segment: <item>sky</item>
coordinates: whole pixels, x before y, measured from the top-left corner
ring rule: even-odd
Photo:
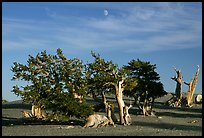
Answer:
[[[26,65],[27,63],[28,55],[36,56],[39,53],[45,50],[49,54],[55,55],[57,48],[61,48],[65,56],[70,59],[77,58],[81,59],[83,63],[92,62],[93,58],[91,55],[91,51],[99,53],[101,57],[108,61],[112,60],[116,64],[120,66],[127,65],[129,61],[139,59],[146,62],[147,61],[152,64],[156,64],[156,72],[158,73],[166,91],[171,92],[175,92],[176,82],[170,79],[176,75],[173,66],[181,70],[184,81],[189,82],[197,70],[197,64],[200,68],[198,81],[195,93],[202,93],[202,2],[3,2],[2,5],[2,98],[11,101],[21,99],[11,92],[14,85],[25,86],[28,82],[18,81],[11,81],[13,74],[11,70],[14,61]],[[188,86],[184,84],[183,91],[187,93]]]

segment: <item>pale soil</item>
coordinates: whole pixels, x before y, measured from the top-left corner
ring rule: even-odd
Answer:
[[[38,122],[29,122],[22,118],[21,111],[25,110],[28,111],[31,109],[31,106],[27,104],[23,104],[19,101],[10,102],[2,105],[2,136],[47,136],[89,136],[108,136],[106,135],[113,136],[132,136],[130,135],[139,136],[202,136],[202,105],[197,104],[190,108],[172,108],[164,105],[163,103],[166,97],[162,97],[164,98],[157,99],[155,105],[154,109],[158,117],[145,117],[136,114],[137,108],[133,106],[129,111],[132,118],[132,124],[129,126],[123,126],[116,124],[116,127],[110,126],[103,127],[99,128],[83,128],[84,122],[80,120],[71,122],[66,124],[45,124]],[[118,117],[117,109],[116,111],[116,116]],[[101,112],[100,112],[100,114],[106,114]]]

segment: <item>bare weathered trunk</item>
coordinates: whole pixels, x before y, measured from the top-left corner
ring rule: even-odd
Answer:
[[[78,94],[78,93],[73,92],[73,95],[75,99],[79,99],[79,102],[82,103],[83,101],[83,96]]]
[[[29,112],[25,111],[21,111],[23,116],[23,117],[28,118],[32,118],[34,116]]]
[[[77,91],[78,90],[72,82],[69,82],[70,86],[71,84],[73,88],[72,89],[72,93],[75,99],[79,99],[79,102],[82,103],[83,101],[83,97],[84,99],[83,95],[78,94]]]
[[[113,121],[113,122],[117,123],[118,121],[118,120],[114,112],[114,106],[113,104],[110,110],[111,112],[111,117]]]
[[[109,82],[103,85],[109,84],[113,85],[115,88],[115,92],[116,92],[115,94],[118,105],[119,111],[119,121],[121,125],[125,125],[125,121],[124,118],[126,110],[125,112],[124,108],[125,110],[125,104],[123,100],[123,96],[124,86],[123,88],[124,84],[123,84],[125,79],[124,75],[119,81],[118,79],[119,75],[118,77],[118,71],[112,70],[114,71],[110,74],[113,75],[114,75],[116,82]]]
[[[184,84],[188,85],[188,91],[187,100],[187,104],[190,108],[192,105],[193,101],[193,97],[195,90],[198,79],[199,71],[200,69],[198,64],[198,68],[196,74],[194,78],[192,76],[192,81],[191,79],[190,83],[188,83],[184,82]]]
[[[107,109],[107,102],[104,92],[101,93],[102,97],[102,100],[104,104],[106,109]]]
[[[124,83],[124,79],[122,79],[122,80],[117,83],[119,84],[115,84],[116,94],[116,98],[118,103],[119,113],[120,124],[124,124],[124,110],[123,110],[125,106],[125,104],[123,100],[123,92],[124,88],[122,86],[123,81]]]
[[[107,102],[104,92],[102,92],[102,96],[103,102],[105,106],[105,110],[107,115],[108,120],[109,118],[110,124],[114,126],[114,122],[117,122],[117,119],[114,113],[114,109],[112,105],[111,107],[111,104],[107,103]]]
[[[131,104],[129,107],[125,105],[124,110],[123,108],[124,112],[124,125],[130,125],[131,123],[131,118],[129,113],[129,109],[133,106]]]
[[[176,85],[175,96],[177,96],[173,98],[173,103],[169,103],[172,105],[174,105],[174,107],[179,107],[183,104],[181,103],[182,99],[182,82],[183,84],[181,70],[176,70],[175,66],[174,69],[176,72],[176,76],[172,77],[171,79],[175,81],[176,81]]]
[[[37,118],[40,119],[46,118],[46,116],[44,110],[41,109],[41,107],[39,107],[36,105],[32,104],[32,113],[31,111],[32,116]]]
[[[145,97],[143,105],[143,115],[145,116],[149,116],[148,109],[148,101]]]
[[[133,94],[134,100],[134,106],[135,104],[138,108],[138,114],[142,114],[143,112],[143,104],[141,102],[141,96],[138,94]]]
[[[188,85],[188,94],[186,99],[187,101],[187,106],[191,107],[189,106],[193,103],[191,102],[192,100],[192,95],[193,97],[192,93],[191,89],[192,91],[192,79],[189,83],[185,82],[183,83],[187,85]]]
[[[77,93],[77,89],[75,89],[75,87],[72,83],[73,87],[72,91],[74,91],[72,93],[75,99],[79,99],[79,102],[82,103],[83,101],[83,95],[81,95]]]
[[[176,97],[179,101],[180,100],[182,96],[181,91],[182,93],[182,77],[181,70],[176,70],[175,66],[174,69],[176,72],[176,76],[172,77],[171,79],[175,81],[176,81],[176,89],[175,91]]]
[[[143,112],[143,115],[146,116],[154,116],[154,114],[152,108],[152,107],[154,103],[154,99],[153,96],[151,101],[149,97],[148,98],[148,93],[146,90],[145,95],[145,97],[142,108]]]
[[[93,113],[95,114],[91,115],[87,118],[86,117],[86,122],[84,126],[82,127],[85,128],[89,127],[96,128],[101,126],[105,126],[109,124],[110,122],[108,118],[106,116]]]

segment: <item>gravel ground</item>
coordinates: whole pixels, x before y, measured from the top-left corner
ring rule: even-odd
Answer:
[[[10,102],[2,105],[2,136],[202,136],[202,105],[197,104],[190,108],[174,108],[166,106],[162,103],[165,97],[156,100],[155,106],[153,109],[155,110],[157,117],[144,117],[135,113],[137,109],[136,107],[132,107],[129,111],[132,119],[132,124],[129,126],[123,126],[116,124],[116,127],[110,126],[103,127],[97,128],[83,128],[83,122],[78,121],[78,123],[68,124],[50,124],[34,123],[30,123],[24,119],[22,117],[21,111],[25,110],[29,111],[32,107],[28,104],[23,104],[19,101]]]

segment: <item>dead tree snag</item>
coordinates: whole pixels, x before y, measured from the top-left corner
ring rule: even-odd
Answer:
[[[32,118],[34,116],[29,112],[25,111],[21,111],[23,116],[23,117],[28,118]]]
[[[192,106],[193,101],[193,97],[195,90],[198,79],[199,72],[200,68],[198,64],[197,66],[198,68],[194,78],[192,75],[192,78],[190,82],[189,83],[185,82],[183,83],[187,85],[188,85],[188,89],[187,102],[187,106],[190,107]]]
[[[171,79],[175,81],[176,81],[176,90],[175,91],[176,97],[178,100],[181,99],[182,95],[181,93],[182,91],[182,77],[181,70],[176,70],[175,66],[174,68],[175,72],[176,72],[176,76],[172,77]]]
[[[128,111],[129,111],[129,110],[132,106],[131,104],[128,108],[128,106],[125,106],[123,110],[124,112],[124,123],[125,127],[126,125],[130,125],[131,123],[131,118]]]

